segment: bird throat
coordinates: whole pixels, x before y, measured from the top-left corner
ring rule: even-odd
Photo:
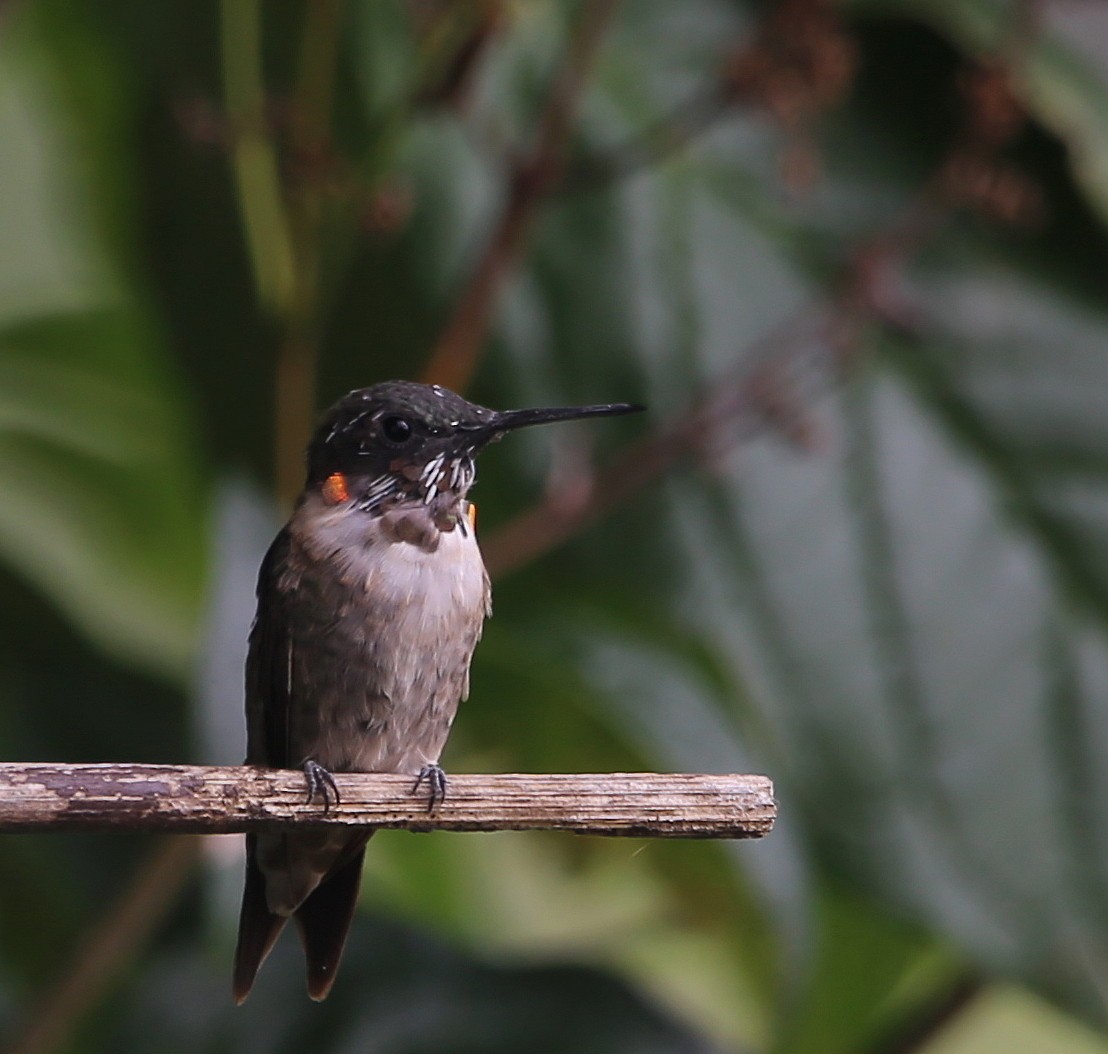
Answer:
[[[475,478],[475,464],[472,456],[468,451],[450,458],[446,453],[441,453],[422,466],[395,462],[389,466],[391,473],[403,480],[399,491],[407,498],[431,506],[437,501],[455,506],[465,497]]]
[[[379,476],[361,479],[339,472],[333,473],[322,482],[320,493],[326,505],[348,504],[374,517],[405,506],[423,510],[440,530],[451,530],[460,523],[463,530],[472,525],[473,518],[465,498],[475,479],[475,464],[472,456],[467,453],[451,457],[444,453],[423,464],[396,460],[388,466],[388,471]]]

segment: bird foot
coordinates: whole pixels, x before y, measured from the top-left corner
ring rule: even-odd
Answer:
[[[337,786],[331,773],[321,765],[313,760],[309,759],[303,763],[303,770],[307,785],[308,792],[306,801],[309,805],[318,798],[322,801],[324,814],[328,812],[332,804],[339,804],[341,799]]]
[[[447,780],[445,772],[438,764],[434,763],[422,766],[411,789],[413,794],[418,792],[422,784],[426,782],[429,788],[428,807],[428,813],[432,812],[436,805],[444,801],[446,796]]]

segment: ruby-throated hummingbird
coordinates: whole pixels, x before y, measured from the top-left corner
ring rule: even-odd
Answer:
[[[338,797],[331,772],[406,773],[429,789],[431,808],[445,795],[445,777],[438,763],[460,700],[467,696],[470,662],[491,604],[489,581],[474,533],[475,516],[466,496],[475,479],[474,459],[484,446],[516,428],[553,421],[633,412],[642,408],[625,404],[496,411],[478,406],[441,387],[394,381],[349,393],[325,414],[307,450],[307,479],[292,516],[271,545],[261,567],[246,669],[247,765],[304,769],[310,800],[319,799],[324,810]],[[332,987],[355,906],[368,831],[324,828],[248,835],[246,877],[232,985],[236,1002],[246,999],[261,963],[289,918],[296,920],[306,959],[309,996],[323,1000]]]

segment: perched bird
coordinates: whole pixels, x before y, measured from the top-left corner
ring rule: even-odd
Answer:
[[[474,509],[466,497],[475,479],[475,455],[508,431],[533,424],[631,412],[642,408],[624,404],[498,412],[476,405],[441,387],[396,381],[350,392],[325,414],[307,450],[307,481],[290,519],[272,543],[261,566],[246,669],[247,765],[304,769],[309,797],[326,809],[339,798],[331,772],[386,772],[412,775],[414,791],[426,784],[431,808],[445,796],[446,780],[438,761],[460,701],[467,695],[471,659],[490,608],[490,585],[474,533]],[[306,956],[308,992],[313,999],[325,999],[333,984],[358,894],[365,843],[372,832],[325,828],[248,835],[246,876],[233,978],[235,1001],[245,1000],[260,966],[288,919],[295,918]]]

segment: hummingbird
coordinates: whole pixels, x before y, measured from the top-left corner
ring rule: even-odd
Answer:
[[[490,609],[490,584],[475,535],[475,508],[467,498],[475,479],[475,459],[485,446],[515,429],[550,422],[637,412],[643,408],[625,403],[497,411],[477,405],[440,386],[392,381],[348,393],[324,414],[307,448],[307,479],[290,518],[271,544],[260,569],[246,668],[247,765],[302,769],[309,798],[326,810],[340,798],[332,773],[383,772],[410,775],[415,793],[425,786],[431,811],[446,796],[447,782],[439,761],[459,704],[468,695],[470,663]],[[320,829],[246,835],[246,873],[232,988],[238,1004],[248,996],[259,968],[290,917],[295,920],[306,958],[308,995],[322,1001],[333,986],[358,896],[364,851],[372,830]]]

